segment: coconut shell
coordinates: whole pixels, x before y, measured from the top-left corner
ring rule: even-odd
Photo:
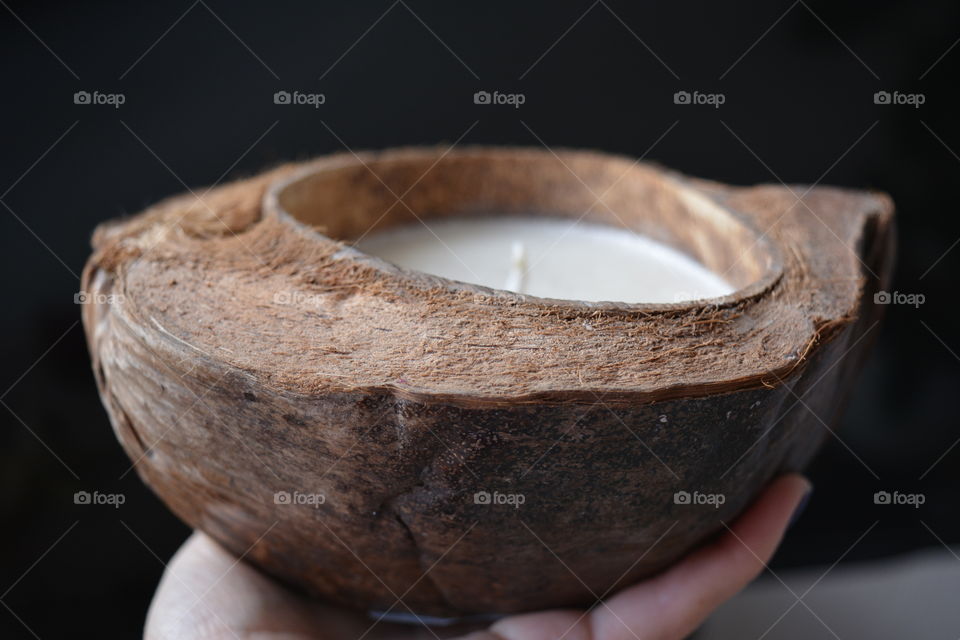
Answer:
[[[98,387],[119,439],[144,480],[178,516],[261,570],[323,598],[361,608],[450,616],[589,604],[604,594],[662,570],[730,522],[777,473],[803,468],[830,433],[880,316],[872,295],[885,284],[892,258],[892,202],[882,194],[823,187],[760,186],[741,188],[688,178],[633,159],[590,152],[496,148],[424,149],[329,156],[162,202],[137,216],[99,226],[82,284],[91,301],[82,313]],[[586,303],[513,294],[404,270],[351,247],[366,231],[453,215],[555,215],[627,228],[672,245],[730,281],[737,290],[727,297],[671,304]]]

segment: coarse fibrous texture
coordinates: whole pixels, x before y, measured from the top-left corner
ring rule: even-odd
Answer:
[[[743,189],[689,178],[631,159],[590,152],[495,148],[411,149],[331,156],[163,202],[132,218],[100,226],[84,276],[84,319],[98,385],[116,432],[141,476],[180,517],[258,567],[313,594],[360,607],[442,615],[513,611],[589,603],[605,592],[661,570],[735,517],[775,473],[804,466],[828,434],[880,317],[872,296],[887,279],[892,257],[892,203],[881,194],[822,187],[757,186]],[[666,305],[574,302],[511,294],[403,270],[350,247],[366,231],[414,221],[493,212],[560,216],[629,228],[681,249],[730,281],[737,290],[724,298]],[[723,494],[723,504],[697,504],[696,495]]]

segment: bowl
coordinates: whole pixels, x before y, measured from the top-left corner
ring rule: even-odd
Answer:
[[[694,179],[634,159],[595,152],[479,147],[402,149],[328,156],[162,202],[137,216],[98,227],[82,284],[91,302],[82,311],[97,384],[117,436],[143,479],[177,515],[253,566],[319,597],[359,608],[443,616],[511,612],[590,604],[604,594],[663,570],[735,518],[776,474],[805,466],[832,430],[884,309],[873,297],[886,283],[892,258],[892,203],[882,194],[825,187],[735,186]],[[520,214],[579,219],[635,231],[680,250],[733,284],[731,295],[665,305],[545,299],[471,285],[396,267],[351,246],[366,231],[454,216]]]

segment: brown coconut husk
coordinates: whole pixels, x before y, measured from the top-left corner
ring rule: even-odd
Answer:
[[[82,310],[97,381],[116,432],[141,476],[178,516],[265,571],[317,595],[362,608],[389,608],[441,615],[513,611],[589,603],[596,595],[660,571],[736,516],[774,474],[805,465],[829,433],[881,314],[872,297],[887,279],[892,257],[892,203],[882,194],[823,187],[734,187],[688,178],[632,159],[591,152],[469,147],[457,150],[413,149],[329,156],[195,194],[173,197],[132,218],[98,227],[82,284],[97,302]],[[492,212],[561,216],[628,228],[678,248],[729,280],[737,291],[723,298],[667,304],[585,303],[512,294],[401,269],[351,248],[364,233],[410,222]],[[678,490],[725,495],[721,507],[676,504]],[[324,495],[324,504],[277,504],[278,492]],[[477,504],[476,493],[524,496],[522,505]]]

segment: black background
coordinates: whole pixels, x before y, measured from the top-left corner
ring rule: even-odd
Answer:
[[[898,204],[900,243],[895,290],[927,296],[922,307],[890,306],[886,324],[839,432],[810,470],[817,487],[805,517],[790,532],[773,569],[812,563],[852,562],[960,541],[960,522],[954,511],[960,484],[956,399],[960,386],[960,339],[954,321],[960,230],[954,195],[960,168],[960,121],[957,117],[960,11],[958,3],[744,2],[499,2],[237,3],[209,0],[195,3],[66,2],[0,3],[0,73],[2,77],[0,229],[3,284],[0,459],[2,523],[0,530],[0,636],[52,637],[87,628],[111,637],[137,636],[163,564],[189,532],[143,487],[114,438],[97,397],[73,298],[95,224],[137,210],[169,194],[257,172],[272,164],[334,151],[445,142],[587,147],[649,158],[686,173],[734,183],[823,183],[886,190]],[[872,497],[876,490],[922,491],[927,503],[921,508],[875,506]],[[73,493],[81,490],[124,493],[122,508],[74,505]],[[473,104],[477,90],[524,93],[522,108]],[[273,104],[276,90],[325,94],[321,108]],[[724,93],[721,108],[673,103],[676,90]],[[922,107],[873,104],[875,91],[924,94]],[[73,104],[79,90],[124,94],[123,106]]]

